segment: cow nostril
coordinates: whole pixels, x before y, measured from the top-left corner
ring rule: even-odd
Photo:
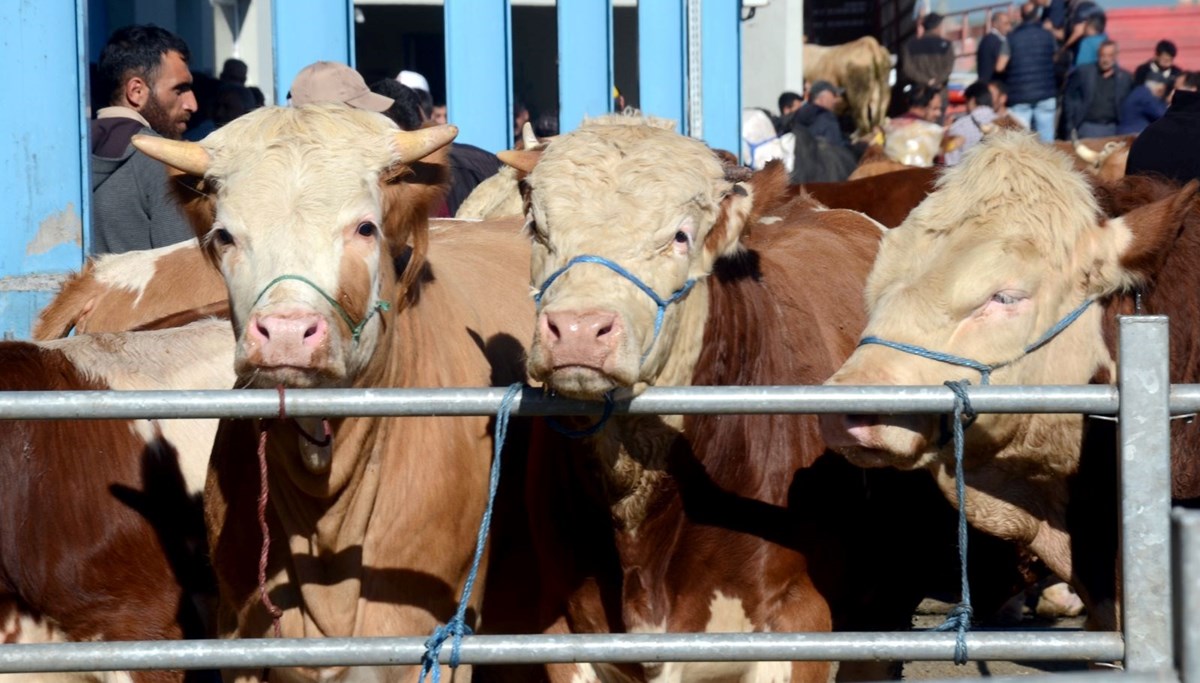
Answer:
[[[264,339],[270,339],[270,334],[269,330],[260,320],[256,320],[255,325],[258,332]]]
[[[599,329],[596,336],[598,337],[602,337],[608,334],[612,331],[612,323],[606,325]]]
[[[548,321],[548,328],[553,338],[557,339],[561,338],[560,332],[558,327],[555,323]]]
[[[318,330],[318,324],[314,324],[307,328],[304,334],[304,338],[307,339],[312,337],[317,334]]]

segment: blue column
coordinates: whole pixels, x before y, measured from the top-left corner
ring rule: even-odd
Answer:
[[[705,0],[702,5],[702,61],[703,131],[705,141],[712,147],[726,150],[740,155],[741,143],[740,120],[741,98],[740,0]]]
[[[11,0],[0,3],[0,26],[6,27],[0,41],[0,63],[5,66],[9,106],[0,107],[0,203],[4,208],[3,239],[0,243],[0,332],[20,338],[27,338],[36,312],[51,299],[58,286],[58,274],[81,267],[84,250],[85,223],[90,209],[90,191],[85,106],[87,89],[86,0],[48,2]]]
[[[612,13],[611,0],[568,0],[557,4],[559,85],[560,101],[559,123],[561,132],[566,133],[579,126],[583,119],[607,113],[612,109]]]
[[[682,133],[686,130],[686,51],[685,44],[686,28],[684,0],[640,0],[638,4],[638,40],[640,109],[646,114],[671,119],[678,122],[677,130]]]
[[[353,32],[354,28],[354,9],[352,0],[277,0],[271,4],[274,66],[274,80],[277,104],[287,104],[287,93],[295,77],[303,68],[316,61],[335,61],[354,66]]]
[[[449,120],[461,130],[456,141],[474,145],[495,153],[512,147],[511,11],[508,0],[446,0],[444,28],[446,56],[447,102]]]

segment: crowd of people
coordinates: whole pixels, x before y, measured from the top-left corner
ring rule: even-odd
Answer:
[[[908,165],[954,164],[989,131],[1001,128],[1032,129],[1044,142],[1141,134],[1148,129],[1192,125],[1200,114],[1195,94],[1200,84],[1200,72],[1186,72],[1176,62],[1177,46],[1167,39],[1157,43],[1154,56],[1130,72],[1120,65],[1118,44],[1107,35],[1107,16],[1101,7],[1090,0],[1027,0],[1013,16],[1005,11],[995,11],[975,53],[977,80],[964,90],[965,111],[956,117],[947,116],[949,84],[957,57],[954,44],[945,36],[945,19],[935,12],[921,18],[919,35],[901,46],[892,115],[874,135],[889,158]],[[788,136],[788,149],[795,149],[795,160],[789,165],[794,183],[845,179],[845,156],[858,157],[873,139],[850,140],[848,117],[836,118],[843,91],[827,82],[807,83],[806,93],[784,92],[779,99],[779,116],[772,116],[777,136]],[[800,159],[806,145],[818,154],[818,164]],[[1142,146],[1162,136],[1154,129]],[[1192,126],[1190,138],[1199,138],[1198,129]]]

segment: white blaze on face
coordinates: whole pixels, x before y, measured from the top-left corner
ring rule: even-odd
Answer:
[[[722,213],[722,202],[733,186],[725,180],[721,164],[703,143],[625,117],[593,122],[550,143],[526,181],[530,188],[530,208],[527,219],[533,241],[531,285],[541,292],[540,316],[530,357],[531,373],[563,393],[592,397],[615,387],[650,381],[661,371],[679,330],[680,312],[688,298],[666,307],[657,339],[654,332],[658,307],[654,300],[627,278],[602,264],[577,263],[544,288],[546,280],[578,256],[599,256],[629,271],[665,301],[690,280],[706,277],[718,255],[736,248],[738,233],[709,245],[709,235]]]
[[[228,288],[238,336],[238,374],[253,385],[326,386],[348,383],[370,358],[381,324],[372,316],[356,343],[349,328],[367,318],[380,297],[380,260],[385,251],[380,230],[382,218],[380,173],[398,159],[390,143],[397,129],[382,115],[335,107],[260,110],[221,129],[203,141],[212,159],[208,175],[217,185],[216,220],[207,240],[215,252]],[[344,321],[340,305],[351,321]]]

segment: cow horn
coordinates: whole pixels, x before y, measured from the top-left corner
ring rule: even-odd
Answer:
[[[540,158],[541,152],[534,150],[507,150],[499,152],[497,156],[505,164],[525,173],[529,173],[534,169]]]
[[[411,163],[421,159],[452,142],[459,132],[457,126],[450,124],[443,124],[413,131],[399,131],[394,134],[393,149],[400,157],[400,161],[404,163]]]
[[[132,144],[142,153],[184,173],[201,177],[205,175],[210,163],[210,158],[206,150],[198,143],[142,134],[132,136]]]
[[[1100,160],[1100,154],[1080,142],[1075,145],[1075,151],[1078,157],[1089,164],[1097,164]]]
[[[531,123],[527,121],[524,124],[522,130],[522,136],[523,148],[527,150],[533,149],[537,145],[539,144],[539,141],[533,130]]]

